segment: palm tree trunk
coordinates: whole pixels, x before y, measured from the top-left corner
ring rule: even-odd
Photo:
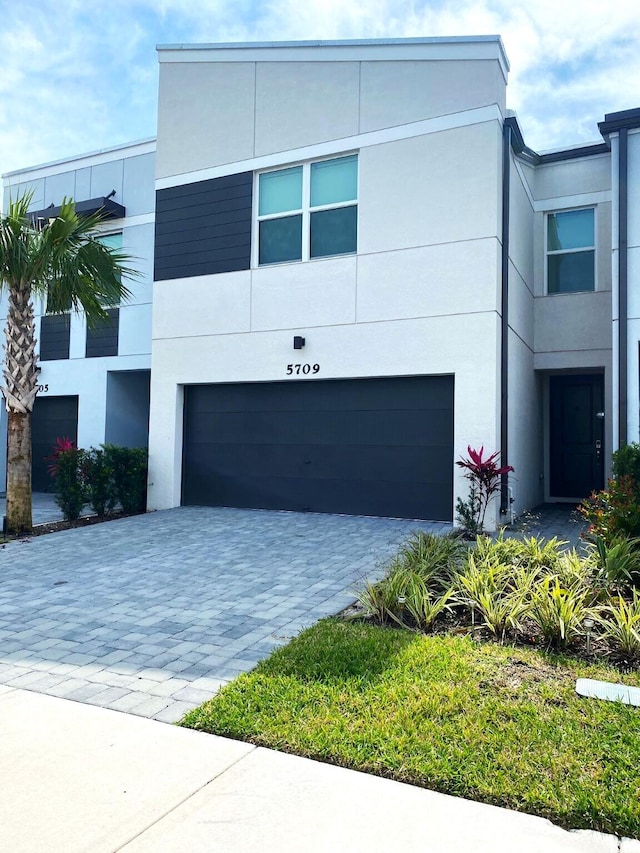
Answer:
[[[8,413],[7,458],[7,501],[6,510],[7,520],[6,524],[8,533],[18,535],[31,532],[32,526],[31,454],[31,413],[9,412]]]
[[[6,528],[13,535],[32,531],[31,491],[31,414],[37,390],[38,369],[35,353],[35,338],[34,315],[30,287],[9,287],[8,313],[5,331],[5,362],[3,372],[5,383],[1,390],[4,397],[8,414]]]

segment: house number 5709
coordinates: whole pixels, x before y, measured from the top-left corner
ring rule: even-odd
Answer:
[[[288,364],[286,370],[287,375],[301,375],[317,374],[320,370],[320,365],[317,363],[313,364],[306,363],[302,364]]]

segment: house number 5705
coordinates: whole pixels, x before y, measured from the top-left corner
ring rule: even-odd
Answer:
[[[39,384],[37,389],[39,394],[40,393],[45,393],[49,391],[49,385],[47,384]]]
[[[288,364],[286,370],[287,375],[301,375],[317,374],[320,370],[320,365],[317,363],[313,364],[306,363],[302,364]]]

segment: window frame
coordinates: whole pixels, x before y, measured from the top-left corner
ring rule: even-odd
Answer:
[[[355,150],[304,160],[290,162],[259,170],[254,171],[251,269],[262,269],[284,265],[321,261],[329,258],[352,257],[357,254],[357,249],[353,252],[341,253],[311,257],[311,213],[356,206],[356,242],[359,231],[359,196],[360,182],[359,151]],[[346,158],[357,157],[356,192],[355,198],[347,201],[315,206],[311,206],[311,168],[313,164]],[[260,264],[260,223],[267,220],[280,219],[301,214],[302,221],[301,257],[297,259]],[[259,215],[260,198],[260,175],[286,170],[302,166],[302,207],[273,214]]]
[[[562,296],[598,292],[598,226],[597,205],[593,204],[566,208],[560,208],[556,210],[549,210],[544,213],[544,296]],[[574,291],[565,291],[549,292],[549,257],[593,251],[594,276],[593,280],[594,284],[593,289]],[[589,210],[593,211],[593,245],[569,249],[550,250],[548,246],[548,239],[549,217],[560,214],[580,211]]]

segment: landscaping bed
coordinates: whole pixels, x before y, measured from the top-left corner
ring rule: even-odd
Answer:
[[[398,551],[379,581],[360,586],[357,603],[339,618],[319,623],[184,718],[186,726],[389,777],[444,792],[540,815],[570,828],[586,828],[640,838],[640,799],[638,792],[640,757],[640,708],[576,696],[577,677],[640,686],[640,593],[640,552],[636,541],[622,536],[598,537],[577,551],[558,540],[477,537],[474,542],[416,532]]]
[[[475,642],[471,636],[425,635],[401,629],[335,619],[323,621],[271,655],[253,671],[238,678],[207,703],[185,716],[183,725],[492,804],[537,814],[569,828],[587,828],[634,837],[640,836],[640,799],[638,795],[638,768],[640,764],[640,708],[583,698],[575,694],[576,677],[619,681],[619,672],[604,663],[591,663],[534,649]],[[640,687],[640,676],[635,672],[624,677],[626,683]]]

